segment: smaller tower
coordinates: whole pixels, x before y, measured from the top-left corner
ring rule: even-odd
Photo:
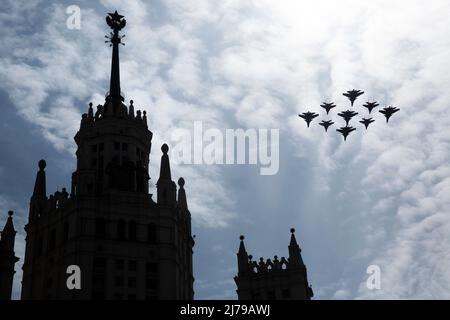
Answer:
[[[15,272],[14,268],[15,264],[19,259],[15,256],[14,247],[16,232],[14,228],[12,217],[13,215],[13,211],[8,211],[8,218],[3,230],[1,231],[0,246],[0,300],[11,300],[12,290],[13,284],[13,280]]]
[[[280,260],[277,255],[273,259],[268,259],[260,258],[259,261],[253,261],[253,257],[247,253],[244,243],[244,236],[240,236],[240,243],[239,250],[237,254],[238,266],[238,274],[234,279],[237,286],[238,300],[310,300],[313,295],[312,289],[308,284],[306,267],[303,262],[301,255],[301,250],[295,237],[295,229],[292,227],[289,247],[289,258],[282,257]]]
[[[172,180],[171,175],[170,165],[169,158],[168,154],[169,148],[167,144],[163,144],[161,148],[163,154],[161,158],[160,173],[159,178],[157,182],[157,203],[163,205],[170,206],[174,206],[176,203],[176,183]]]

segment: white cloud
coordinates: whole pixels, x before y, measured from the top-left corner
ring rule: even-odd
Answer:
[[[169,141],[171,129],[179,127],[191,128],[194,120],[201,120],[211,127],[280,127],[284,132],[286,149],[280,158],[290,164],[301,160],[311,162],[311,170],[299,167],[299,171],[311,171],[313,181],[303,181],[299,191],[309,192],[311,199],[302,199],[288,219],[295,222],[304,202],[309,210],[321,213],[309,219],[310,227],[332,227],[336,232],[328,235],[329,241],[343,245],[328,255],[337,259],[346,254],[346,263],[335,267],[335,281],[315,295],[320,298],[445,298],[450,296],[450,275],[448,269],[450,246],[448,237],[450,224],[448,195],[450,191],[449,138],[449,88],[450,23],[447,17],[450,7],[448,1],[435,0],[432,4],[417,0],[386,1],[263,1],[253,2],[231,1],[202,1],[186,2],[173,0],[149,6],[140,0],[124,4],[118,1],[102,1],[104,7],[123,9],[128,19],[126,45],[121,52],[122,89],[135,104],[147,110],[154,135],[151,173],[155,182],[160,156],[159,145]],[[19,8],[11,3],[8,21],[1,25],[6,34],[0,60],[0,87],[7,92],[21,115],[41,129],[43,135],[59,149],[73,152],[73,136],[90,98],[96,104],[102,102],[102,93],[107,91],[110,53],[100,40],[106,31],[102,17],[105,13],[83,8],[82,30],[76,32],[65,29],[65,9],[57,5],[51,7],[37,37],[25,19],[33,20],[39,7]],[[354,87],[366,90],[365,99],[377,99],[382,105],[393,104],[401,108],[387,126],[380,113],[375,114],[376,121],[366,133],[357,122],[358,129],[345,144],[333,128],[326,134],[317,125],[308,130],[296,114],[309,109],[319,112],[321,100],[334,100],[341,111],[348,103],[340,93]],[[242,203],[236,203],[232,187],[224,184],[224,174],[220,167],[178,166],[173,169],[174,177],[185,175],[190,208],[196,222],[203,226],[230,226]],[[382,269],[382,291],[370,292],[365,288],[366,266],[377,263]],[[352,251],[345,248],[342,233],[351,238]],[[319,231],[309,243],[319,242],[324,235]],[[338,123],[342,123],[334,111],[329,117]],[[244,219],[252,220],[257,214],[249,212]],[[250,198],[266,196],[247,191]],[[334,212],[324,211],[323,205],[332,208]]]

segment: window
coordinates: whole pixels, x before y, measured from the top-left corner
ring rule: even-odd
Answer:
[[[97,152],[97,145],[95,144],[91,146],[91,151],[93,152]]]
[[[282,290],[282,295],[283,299],[290,299],[291,297],[290,291],[289,289],[286,289]]]
[[[99,146],[99,151],[103,151],[104,149],[104,143],[100,143]]]
[[[43,252],[43,238],[41,235],[38,239],[37,250],[37,257],[38,257],[42,256]]]
[[[128,237],[130,241],[135,241],[136,239],[136,222],[134,221],[130,221],[128,225]]]
[[[91,159],[91,167],[94,168],[96,167],[97,163],[97,157],[96,159],[95,157]]]
[[[123,240],[125,239],[125,235],[126,225],[125,221],[121,219],[121,220],[118,221],[117,228],[117,233],[118,239]]]
[[[129,277],[128,280],[128,287],[131,288],[136,288],[136,278],[134,277]]]
[[[114,297],[116,301],[117,300],[123,300],[123,294],[120,293],[116,293]]]
[[[276,300],[276,296],[275,291],[271,290],[272,291],[268,291],[267,294],[267,298],[270,300]]]
[[[120,150],[120,143],[118,142],[114,142],[114,149],[116,150]]]
[[[123,143],[122,145],[122,149],[123,151],[127,151],[128,149],[128,144],[127,143]]]
[[[137,269],[137,261],[135,260],[129,260],[128,263],[128,270],[131,271],[136,271]]]
[[[116,276],[115,279],[115,286],[121,287],[122,285],[123,287],[124,281],[124,280],[122,276]]]
[[[63,231],[63,235],[62,237],[63,243],[67,242],[69,238],[69,223],[67,222],[64,223]]]
[[[146,286],[147,290],[157,290],[158,288],[158,280],[154,278],[147,278],[146,281]]]
[[[158,264],[156,263],[150,262],[146,264],[146,272],[149,274],[153,274],[158,273]]]
[[[260,294],[258,293],[252,293],[252,300],[260,300]]]
[[[129,294],[128,296],[128,300],[136,300],[136,295],[134,294]]]
[[[95,221],[95,236],[100,239],[106,237],[106,223],[105,219],[101,218],[97,218]]]
[[[156,244],[157,242],[157,229],[155,224],[152,223],[148,225],[148,242],[151,244]]]
[[[116,259],[115,262],[115,266],[117,270],[124,270],[124,260],[120,259]]]
[[[105,271],[106,265],[106,259],[102,257],[98,257],[94,258],[94,263],[93,268],[94,266],[94,272],[101,273],[102,273]]]
[[[52,229],[50,233],[49,248],[50,250],[54,250],[56,245],[56,230],[54,229]]]

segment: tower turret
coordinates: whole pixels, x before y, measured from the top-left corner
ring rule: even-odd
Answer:
[[[176,202],[176,186],[174,182],[171,178],[170,162],[168,154],[169,148],[167,144],[163,144],[161,148],[163,154],[161,158],[160,173],[159,178],[157,182],[157,200],[158,204],[169,205],[174,205]]]
[[[14,247],[16,232],[13,223],[13,211],[9,211],[7,221],[1,233],[0,244],[0,300],[10,300],[12,294],[13,280],[15,272],[14,268],[15,264],[19,259],[15,256]]]

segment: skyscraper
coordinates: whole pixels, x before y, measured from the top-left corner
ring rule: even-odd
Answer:
[[[126,19],[116,12],[108,14],[106,21],[112,31],[109,38],[112,48],[112,56],[110,86],[104,104],[98,105],[95,112],[90,102],[87,113],[82,115],[80,129],[75,135],[77,164],[73,174],[70,193],[65,188],[48,196],[46,190],[46,162],[41,159],[30,204],[28,222],[26,226],[26,250],[23,268],[22,299],[193,299],[193,281],[192,259],[194,242],[191,232],[191,217],[187,204],[184,178],[178,179],[178,189],[172,178],[168,153],[169,148],[165,143],[161,148],[162,152],[159,178],[157,182],[157,197],[156,202],[149,193],[149,159],[152,143],[152,133],[148,128],[146,111],[134,111],[133,100],[127,107],[120,89],[119,46],[123,37],[118,33],[126,26]],[[81,289],[69,289],[67,283],[69,266],[77,266],[81,272]]]

